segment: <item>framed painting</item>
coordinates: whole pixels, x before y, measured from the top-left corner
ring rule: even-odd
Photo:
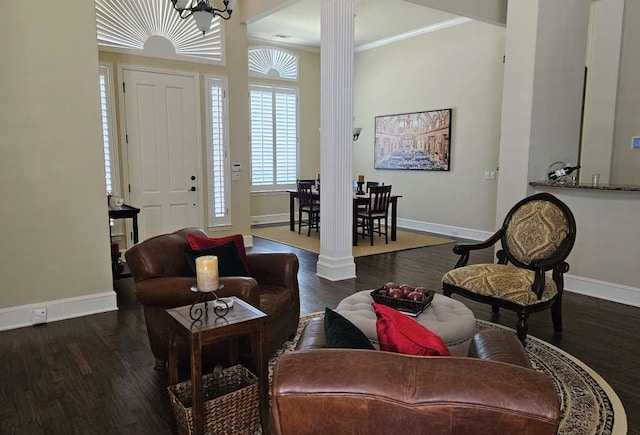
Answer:
[[[375,117],[374,162],[375,169],[426,170],[431,171],[449,171],[450,166],[451,126],[452,109],[437,110],[379,116]]]

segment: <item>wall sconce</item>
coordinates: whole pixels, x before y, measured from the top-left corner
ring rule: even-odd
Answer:
[[[353,128],[353,141],[357,141],[359,137],[360,133],[362,129],[362,128],[357,127],[359,128]]]

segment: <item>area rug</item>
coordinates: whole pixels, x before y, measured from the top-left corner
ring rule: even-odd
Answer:
[[[384,243],[384,237],[376,237],[374,240],[374,246],[370,246],[369,239],[360,240],[358,246],[353,247],[352,254],[354,257],[358,257],[391,252],[422,247],[444,244],[455,242],[452,240],[413,232],[397,230],[397,241],[389,241],[388,245]],[[289,225],[281,226],[260,227],[251,229],[253,236],[281,243],[318,254],[320,250],[320,237],[318,232],[312,231],[308,238],[306,231],[299,235],[297,231],[290,231]]]
[[[569,435],[627,434],[627,421],[624,407],[614,390],[592,369],[578,359],[548,343],[529,335],[527,339],[526,350],[534,369],[546,374],[553,380],[560,402],[562,418],[558,433]],[[286,342],[281,349],[274,354],[269,361],[269,376],[270,380],[277,359],[280,355],[293,350],[306,323],[313,317],[324,316],[319,312],[301,316],[299,329],[294,339]],[[481,320],[476,320],[476,329],[499,328],[515,332],[513,329]]]

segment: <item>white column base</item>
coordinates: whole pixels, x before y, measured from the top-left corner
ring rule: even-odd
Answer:
[[[333,258],[321,254],[318,258],[317,267],[317,276],[332,281],[338,281],[348,279],[356,278],[356,271],[354,259],[352,256]]]

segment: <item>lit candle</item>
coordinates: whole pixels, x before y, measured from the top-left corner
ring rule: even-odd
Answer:
[[[364,175],[358,175],[358,182],[363,183],[364,181]]]
[[[218,263],[218,258],[215,256],[202,256],[197,258],[196,259],[196,267],[197,287],[199,292],[211,292],[217,290],[219,286]]]

